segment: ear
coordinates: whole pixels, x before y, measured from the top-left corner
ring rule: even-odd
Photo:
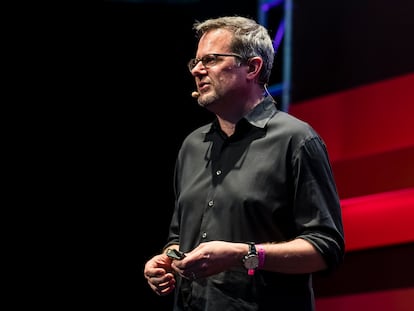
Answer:
[[[259,77],[260,72],[263,65],[263,60],[259,57],[253,57],[249,59],[247,63],[247,78],[254,80],[257,80]]]

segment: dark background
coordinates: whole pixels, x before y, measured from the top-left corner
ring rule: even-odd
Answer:
[[[175,157],[182,140],[193,129],[209,121],[212,116],[198,106],[190,94],[194,89],[194,82],[186,66],[187,60],[195,56],[196,44],[192,25],[195,20],[226,15],[241,15],[257,18],[257,1],[232,1],[202,0],[176,2],[172,1],[104,1],[101,28],[102,45],[100,59],[103,99],[96,112],[99,135],[102,139],[101,169],[105,220],[103,224],[110,262],[110,293],[106,298],[108,304],[114,304],[117,310],[133,310],[146,308],[167,310],[171,303],[172,296],[158,298],[148,287],[142,273],[144,263],[164,246],[173,205],[172,182]],[[414,71],[413,17],[414,1],[402,0],[393,3],[383,0],[360,1],[301,0],[294,1],[293,16],[291,105],[307,99],[373,82]],[[283,55],[279,52],[271,82],[280,83],[280,71]],[[272,34],[274,23],[270,21]]]

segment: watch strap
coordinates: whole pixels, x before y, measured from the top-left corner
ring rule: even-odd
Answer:
[[[254,242],[248,242],[249,247],[248,254],[249,255],[253,254],[257,254],[257,252],[256,247]]]

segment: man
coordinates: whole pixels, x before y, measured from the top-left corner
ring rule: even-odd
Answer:
[[[153,257],[145,264],[144,273],[152,290],[159,295],[174,293],[174,310],[212,310],[216,311],[243,310],[314,310],[314,296],[312,288],[312,272],[330,273],[342,263],[344,252],[344,239],[340,204],[327,152],[323,141],[309,125],[286,113],[278,110],[266,87],[273,66],[274,52],[272,42],[265,28],[249,18],[230,16],[195,23],[194,27],[199,39],[196,57],[187,64],[196,81],[197,91],[193,93],[199,104],[215,114],[214,121],[190,133],[183,142],[177,158],[174,182],[176,201],[167,242],[162,253]]]

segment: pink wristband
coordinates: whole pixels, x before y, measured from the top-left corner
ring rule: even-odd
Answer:
[[[259,258],[258,269],[259,269],[263,268],[265,260],[265,251],[262,245],[256,245],[256,247],[258,251],[258,260]]]

